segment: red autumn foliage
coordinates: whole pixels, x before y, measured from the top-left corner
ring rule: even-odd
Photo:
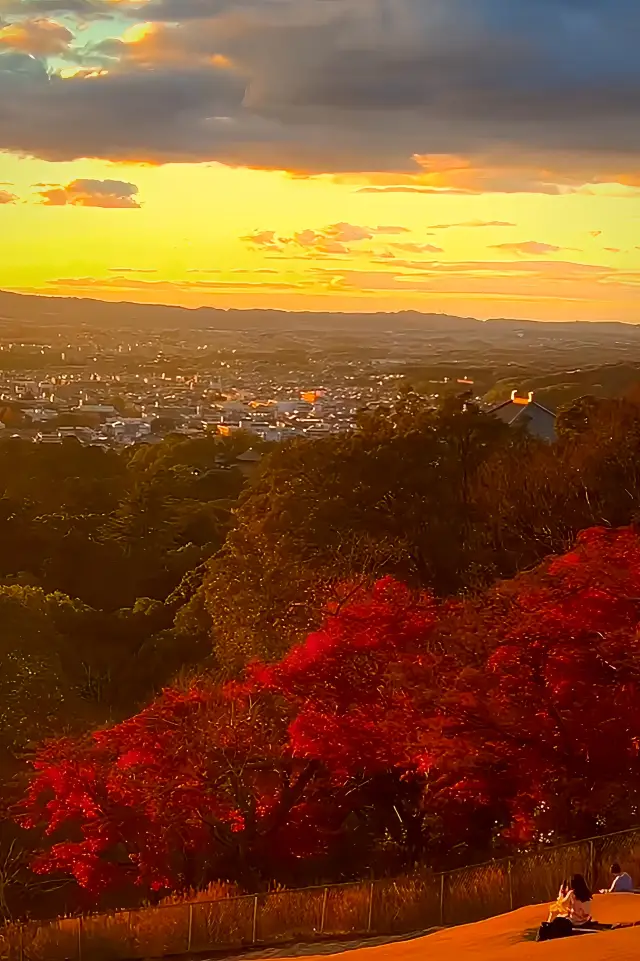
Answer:
[[[428,649],[427,640],[437,617],[436,605],[429,595],[414,596],[406,587],[388,577],[376,584],[368,596],[357,592],[345,603],[329,611],[322,629],[309,635],[305,641],[292,649],[280,662],[270,667],[254,667],[249,674],[255,690],[275,691],[291,705],[295,714],[289,728],[290,746],[295,757],[313,758],[325,766],[334,779],[342,780],[356,774],[371,774],[400,767],[410,769],[427,764],[422,735],[421,702],[429,692],[431,671],[437,661]]]
[[[413,671],[420,666],[419,637],[433,620],[433,604],[415,604],[409,590],[389,580],[328,617],[326,627],[272,669],[255,665],[244,683],[221,686],[204,682],[185,691],[169,690],[136,717],[80,742],[55,742],[42,749],[35,763],[36,774],[26,800],[25,826],[45,823],[48,836],[75,833],[77,838],[58,841],[35,863],[36,871],[65,871],[94,891],[130,878],[153,889],[194,884],[193,873],[204,860],[220,866],[232,862],[242,877],[242,864],[257,866],[272,857],[320,855],[350,810],[339,787],[353,788],[350,772],[368,774],[411,762],[397,734],[411,704],[397,674],[403,664]],[[324,726],[314,735],[310,726],[315,718]]]
[[[169,690],[135,718],[79,742],[58,742],[42,748],[24,808],[28,825],[44,824],[53,842],[36,864],[39,871],[64,871],[92,890],[129,879],[153,888],[189,886],[208,876],[273,876],[282,862],[326,856],[344,843],[354,817],[378,832],[371,849],[389,835],[391,821],[425,840],[425,857],[430,843],[491,853],[498,834],[522,840],[568,837],[602,827],[625,827],[635,818],[634,796],[640,785],[640,536],[632,529],[585,531],[572,552],[477,597],[438,608],[430,595],[417,595],[388,578],[368,592],[346,592],[342,603],[328,613],[324,626],[273,666],[253,665],[241,683],[220,687],[205,680],[185,691]]]
[[[636,819],[634,796],[640,784],[640,633],[640,537],[633,529],[592,529],[579,536],[575,550],[488,593],[482,600],[485,641],[489,653],[483,665],[459,673],[455,686],[443,703],[443,732],[451,739],[461,738],[467,746],[467,773],[451,790],[459,795],[471,781],[489,796],[507,796],[510,814],[508,830],[518,839],[553,836],[573,836],[628,824]],[[461,622],[469,630],[469,609]]]

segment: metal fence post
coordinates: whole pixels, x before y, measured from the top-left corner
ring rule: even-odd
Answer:
[[[443,872],[440,877],[441,882],[440,885],[440,926],[444,928],[445,910],[444,911],[445,903],[444,905],[445,898],[445,875]]]
[[[258,895],[256,895],[254,899],[253,921],[252,928],[252,941],[255,945],[257,941],[257,926],[258,904]]]
[[[191,953],[192,942],[193,920],[193,905],[191,902],[189,905],[188,928],[187,953]]]
[[[514,906],[513,894],[512,873],[512,862],[510,859],[507,863],[508,887],[509,906],[509,910],[513,912]]]
[[[82,933],[83,929],[82,924],[82,919],[81,915],[78,919],[78,961],[82,961]]]
[[[24,924],[20,924],[19,933],[19,961],[24,961]]]
[[[328,898],[329,888],[325,886],[322,905],[321,919],[320,928],[320,934],[324,933],[325,924],[326,916],[326,911]]]
[[[595,888],[596,880],[596,869],[595,846],[592,839],[589,843],[589,875],[590,885],[592,889]]]
[[[370,889],[370,893],[368,910],[368,914],[367,933],[371,933],[372,928],[373,900],[374,900],[374,889],[375,885],[374,882],[371,882]]]

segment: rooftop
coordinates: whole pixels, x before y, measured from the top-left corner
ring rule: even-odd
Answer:
[[[556,431],[555,427],[556,415],[551,411],[536,402],[532,392],[528,393],[527,397],[520,397],[515,389],[510,399],[495,407],[489,411],[511,426],[523,424],[532,435],[549,442],[556,440]]]

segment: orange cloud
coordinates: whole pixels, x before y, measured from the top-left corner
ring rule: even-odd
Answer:
[[[176,69],[202,67],[211,67],[219,71],[228,71],[233,69],[234,65],[231,58],[219,52],[212,52],[209,44],[187,44],[185,36],[186,31],[183,25],[151,21],[133,24],[127,29],[119,40],[109,39],[97,45],[96,52],[116,61],[121,69],[147,67]]]
[[[489,192],[502,193],[543,193],[552,195],[569,191],[590,191],[596,185],[614,184],[632,188],[640,186],[640,173],[621,171],[620,157],[612,156],[604,160],[588,154],[566,156],[550,152],[525,155],[516,151],[507,151],[502,154],[455,156],[444,154],[413,155],[413,159],[423,170],[419,173],[387,173],[333,174],[334,182],[361,184],[356,192],[365,194],[470,195]],[[472,222],[453,226],[475,226]]]
[[[370,186],[360,188],[356,193],[363,194],[412,194],[417,195],[421,194],[430,195],[446,193],[448,194],[459,193],[469,193],[465,190],[441,189],[432,187],[404,185],[400,184],[396,186]]]
[[[122,267],[117,268],[109,268],[110,272],[120,274],[126,274],[130,273],[135,274],[155,274],[159,271],[155,268],[144,268]]]
[[[53,20],[42,18],[28,19],[0,27],[0,45],[32,56],[43,57],[66,54],[74,37],[73,33],[67,27]]]
[[[568,262],[549,261],[537,262],[471,262],[454,263],[386,262],[384,270],[364,270],[348,269],[338,272],[321,267],[314,270],[319,282],[325,282],[333,292],[381,293],[386,291],[404,294],[461,295],[479,295],[483,297],[529,300],[533,303],[543,301],[547,298],[559,297],[564,303],[598,301],[604,298],[622,301],[628,296],[628,289],[640,285],[640,272],[621,272],[609,267]]]
[[[507,243],[492,245],[493,249],[503,250],[510,253],[514,253],[527,256],[543,256],[552,253],[556,253],[563,248],[552,244],[534,241],[523,242]]]
[[[469,228],[494,228],[517,227],[515,223],[503,221],[485,221],[477,219],[463,222],[429,225],[428,229],[433,230],[437,230]]]
[[[164,292],[210,292],[259,291],[263,288],[272,291],[303,291],[315,284],[312,280],[292,282],[282,281],[272,282],[261,280],[255,282],[239,280],[176,281],[166,280],[147,280],[124,276],[102,278],[87,277],[73,278],[58,278],[47,282],[52,286],[60,289],[101,290],[132,290]]]
[[[4,205],[13,204],[17,202],[17,196],[9,191],[0,188],[0,205]]]
[[[413,253],[417,254],[422,253],[442,253],[444,248],[428,243],[423,244],[413,243],[393,243],[392,246],[396,249],[401,250],[406,253]]]
[[[138,199],[138,187],[134,184],[121,181],[109,180],[104,181],[83,179],[78,179],[65,186],[54,185],[38,192],[45,206],[62,206],[69,205],[73,206],[130,209],[140,208],[140,203]]]
[[[374,227],[363,226],[342,222],[318,229],[307,229],[296,232],[290,237],[277,237],[274,231],[259,231],[241,238],[247,244],[270,251],[286,252],[294,249],[311,251],[315,253],[345,255],[351,252],[347,245],[366,240],[371,240],[377,236],[401,235],[409,232],[406,227],[395,225],[382,225]]]
[[[558,193],[558,188],[553,172],[533,164],[518,162],[518,158],[514,158],[515,163],[498,162],[490,157],[463,157],[435,154],[415,155],[414,159],[424,171],[419,179],[421,185],[449,192],[478,193],[489,191],[511,193],[530,191],[546,193]]]

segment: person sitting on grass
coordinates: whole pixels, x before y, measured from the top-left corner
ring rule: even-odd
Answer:
[[[611,893],[634,892],[634,887],[633,881],[628,873],[622,871],[620,864],[614,861],[610,869],[613,880],[609,889],[601,889],[600,894]]]

